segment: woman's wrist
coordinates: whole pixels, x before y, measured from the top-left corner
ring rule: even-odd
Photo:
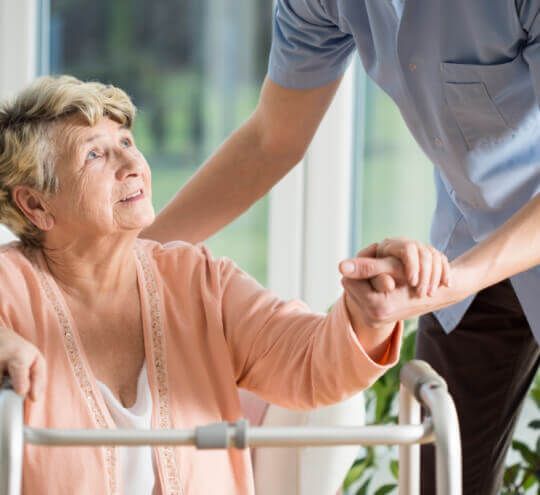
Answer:
[[[362,309],[358,307],[345,291],[343,296],[348,318],[352,328],[359,342],[366,353],[373,361],[378,362],[385,354],[395,327],[395,323],[387,323],[375,326],[371,326],[366,320],[366,315],[362,314]]]

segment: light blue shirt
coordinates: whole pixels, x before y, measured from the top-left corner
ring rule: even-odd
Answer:
[[[538,104],[540,92],[540,0],[277,0],[274,18],[274,33],[269,65],[269,78],[288,88],[307,88],[320,86],[335,80],[344,72],[355,49],[359,52],[365,70],[397,104],[412,134],[435,165],[437,203],[430,236],[433,245],[453,259],[484,239],[540,191],[540,113]],[[513,277],[511,281],[535,335],[540,343],[540,266]],[[435,314],[448,333],[458,324],[473,299],[469,299]]]

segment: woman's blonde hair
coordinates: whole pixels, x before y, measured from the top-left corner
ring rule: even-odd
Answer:
[[[104,115],[131,129],[135,114],[135,107],[127,94],[116,87],[95,82],[83,82],[71,76],[46,77],[38,79],[23,91],[13,100],[0,105],[0,223],[4,224],[27,245],[41,246],[43,234],[24,214],[13,201],[12,190],[15,186],[22,185],[29,186],[41,192],[55,194],[59,186],[55,171],[55,159],[58,154],[53,142],[51,131],[54,123],[75,115],[93,127]]]

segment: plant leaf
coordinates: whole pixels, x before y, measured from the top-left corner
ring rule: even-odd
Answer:
[[[398,486],[395,484],[386,484],[377,489],[374,495],[385,495],[391,493]]]
[[[504,474],[504,482],[505,486],[511,484],[513,484],[517,478],[518,474],[520,470],[520,465],[521,464],[517,463],[506,468]]]
[[[371,479],[368,479],[358,490],[355,495],[367,495],[367,492]]]
[[[390,465],[390,470],[394,478],[397,480],[399,475],[399,465],[398,461],[394,459],[395,460],[391,460]]]
[[[527,462],[534,468],[538,463],[538,456],[532,451],[530,449],[526,444],[515,439],[512,443],[512,448],[520,453],[523,459]]]
[[[349,470],[345,478],[343,483],[343,487],[345,490],[349,488],[355,482],[360,480],[365,471],[368,466],[367,459],[365,456],[364,458],[358,459],[354,462],[352,466]]]

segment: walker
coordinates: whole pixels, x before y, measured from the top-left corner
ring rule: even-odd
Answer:
[[[462,495],[461,448],[458,419],[454,403],[447,390],[446,383],[426,362],[415,360],[404,365],[400,373],[399,425],[348,427],[250,427],[245,419],[233,423],[222,422],[198,427],[193,430],[172,429],[168,430],[93,430],[37,429],[23,425],[23,399],[12,390],[9,379],[5,379],[0,390],[0,495],[20,495],[25,444],[56,446],[143,446],[184,445],[204,449],[215,449],[259,447],[290,447],[356,445],[368,446],[379,445],[399,445],[399,472],[398,495],[418,495],[420,491],[420,453],[419,444],[434,443],[436,454],[436,481],[437,495]],[[420,423],[421,405],[425,411],[425,419]]]

